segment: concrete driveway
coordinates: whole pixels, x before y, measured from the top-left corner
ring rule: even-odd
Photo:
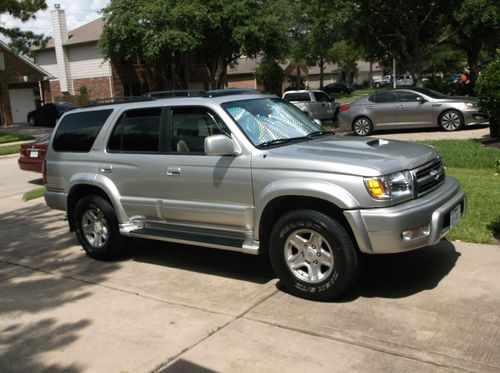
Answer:
[[[149,241],[133,241],[134,249],[129,257],[117,262],[97,262],[86,257],[68,230],[63,213],[47,209],[41,200],[24,203],[9,193],[9,206],[3,205],[0,214],[0,371],[7,372],[296,372],[450,372],[461,371],[500,372],[500,247],[443,241],[437,246],[405,254],[367,258],[365,270],[358,284],[348,296],[336,302],[320,303],[295,298],[281,291],[266,258],[208,249]],[[21,191],[25,185],[15,176],[16,168],[9,168],[9,176]],[[0,159],[2,169],[16,158]],[[4,191],[17,188],[6,184],[0,189],[2,201]]]

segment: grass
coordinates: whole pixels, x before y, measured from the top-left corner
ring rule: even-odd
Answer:
[[[40,187],[36,188],[24,193],[22,197],[22,200],[26,202],[27,201],[34,199],[39,198],[43,196],[45,192],[45,187]]]
[[[495,162],[500,159],[500,148],[487,148],[473,140],[446,140],[442,141],[426,141],[425,143],[434,146],[444,160],[446,167],[447,174],[458,179],[467,197],[467,209],[463,220],[450,233],[447,237],[452,240],[480,243],[493,243],[500,238],[500,175],[495,175]]]
[[[16,145],[12,145],[0,146],[0,156],[5,155],[19,153],[20,149],[20,145],[18,144],[14,144]]]
[[[32,140],[36,138],[30,135],[20,134],[14,134],[0,133],[0,144],[2,144],[12,142]]]

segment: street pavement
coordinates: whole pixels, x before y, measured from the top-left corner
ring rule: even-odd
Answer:
[[[266,258],[216,250],[142,240],[133,241],[132,253],[121,261],[101,262],[87,258],[68,229],[64,213],[47,209],[42,200],[21,202],[21,191],[32,188],[29,182],[38,175],[14,168],[16,157],[0,158],[0,168],[4,171],[0,191],[0,206],[0,372],[368,372],[500,372],[500,246],[442,241],[436,246],[404,254],[368,257],[360,281],[348,295],[335,302],[313,302],[293,297],[282,291]]]

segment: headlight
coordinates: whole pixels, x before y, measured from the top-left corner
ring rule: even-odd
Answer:
[[[412,174],[408,171],[401,172],[398,172],[391,174],[378,177],[366,178],[364,180],[366,188],[372,197],[376,199],[398,199],[413,196],[413,181]]]
[[[478,104],[476,103],[469,102],[465,102],[464,104],[466,108],[477,108],[478,106]]]

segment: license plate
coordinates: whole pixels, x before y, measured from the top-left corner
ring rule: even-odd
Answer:
[[[454,227],[457,223],[458,224],[461,219],[461,206],[460,204],[456,206],[455,206],[451,212],[450,217],[450,228]]]
[[[30,157],[33,158],[37,158],[39,153],[37,152],[39,151],[30,151]]]

